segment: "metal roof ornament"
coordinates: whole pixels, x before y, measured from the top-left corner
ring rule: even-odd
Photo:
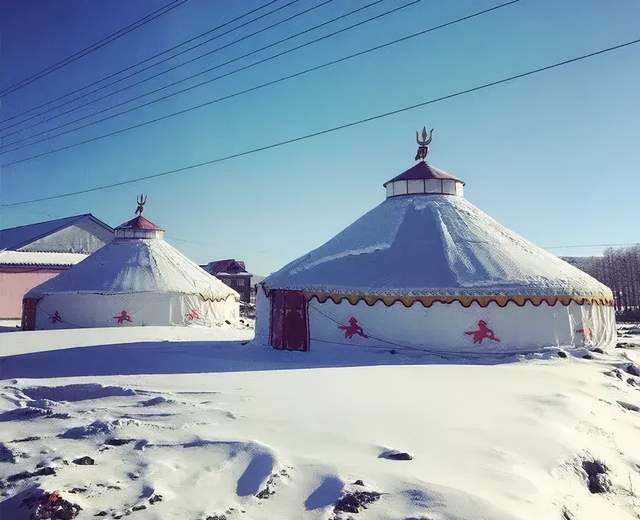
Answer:
[[[430,129],[428,133],[425,126],[424,126],[421,134],[422,140],[417,130],[416,132],[416,141],[419,146],[415,158],[416,161],[421,160],[425,160],[428,153],[428,145],[432,142],[432,137],[433,129]]]
[[[135,211],[136,216],[137,215],[142,215],[147,198],[144,194],[140,194],[137,198],[137,207]]]

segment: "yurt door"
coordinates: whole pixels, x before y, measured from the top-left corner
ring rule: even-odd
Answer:
[[[309,340],[307,310],[307,303],[302,292],[286,290],[274,290],[271,294],[271,313],[270,344],[277,349],[309,351]]]

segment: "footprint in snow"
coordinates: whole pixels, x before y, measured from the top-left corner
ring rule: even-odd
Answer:
[[[262,484],[272,473],[274,465],[274,457],[269,453],[259,452],[253,454],[248,465],[243,473],[237,481],[236,494],[242,496],[256,495],[259,491]]]
[[[339,499],[344,487],[344,482],[335,475],[324,476],[321,482],[307,498],[304,504],[306,510],[313,510],[333,505]]]

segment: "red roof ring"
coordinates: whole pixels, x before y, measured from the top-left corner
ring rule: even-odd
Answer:
[[[135,229],[146,230],[165,231],[155,224],[144,217],[140,215],[120,225],[117,229]]]
[[[459,179],[451,175],[444,171],[430,165],[423,161],[421,161],[397,176],[391,179],[383,184],[384,188],[388,184],[392,182],[403,180],[432,179],[448,179],[460,182],[464,185],[465,183]]]

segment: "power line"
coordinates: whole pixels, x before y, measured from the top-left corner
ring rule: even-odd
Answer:
[[[626,247],[640,245],[640,242],[631,242],[627,243],[606,243],[584,244],[578,244],[547,246],[540,246],[544,249],[578,248],[603,247]],[[198,241],[167,235],[167,239],[200,245],[211,246],[217,245],[216,243],[208,241]]]
[[[81,109],[142,84],[216,52],[241,42],[284,23],[310,12],[334,1],[335,0],[323,0],[322,2],[309,8],[231,42],[178,64],[116,90],[95,98],[88,102],[68,109],[62,112],[43,120],[1,136],[3,138],[43,124]],[[90,96],[168,61],[176,57],[191,51],[196,48],[202,46],[285,8],[301,0],[291,0],[290,2],[215,36],[149,65],[92,90],[27,118],[18,123],[5,127],[2,131],[46,114]]]
[[[591,244],[567,245],[545,246],[540,246],[544,249],[576,248],[599,247],[626,247],[640,245],[640,242],[631,242],[627,243],[599,243]],[[166,235],[168,240],[178,241],[197,245],[210,246],[218,245],[217,243],[209,241],[199,241],[177,237],[172,235]]]
[[[119,107],[198,77],[255,54],[343,19],[370,7],[388,0],[374,0],[374,1],[328,20],[254,50],[231,59],[204,70],[150,91],[146,92],[79,118],[27,137],[8,143],[0,148],[0,153],[11,152],[67,133],[58,134],[51,136],[47,134],[52,131],[100,114]],[[213,53],[236,44],[266,30],[291,20],[329,3],[334,0],[324,0],[323,2],[257,31],[177,65],[85,103],[74,107],[33,125],[0,137],[0,139],[24,130],[35,127],[71,113],[130,89]],[[227,74],[219,77],[200,83],[189,88],[158,99],[160,101],[232,74]],[[258,62],[257,65],[311,44],[325,38],[321,38]],[[5,148],[28,140],[41,135],[47,135],[46,138],[18,147],[7,150]],[[417,3],[422,0],[414,0],[408,4],[391,10],[383,14],[383,16]],[[365,23],[380,17],[378,16],[364,21]],[[350,27],[346,30],[354,28]]]
[[[93,82],[49,100],[44,103],[30,108],[20,113],[0,121],[2,123],[15,119],[43,107],[95,85],[103,81],[143,64],[184,45],[224,27],[279,1],[281,0],[271,0],[266,3],[206,31],[179,43],[171,47],[117,71],[111,73]],[[6,127],[0,130],[1,131],[30,120],[30,118]],[[34,117],[45,114],[48,111],[44,111]],[[281,7],[287,7],[291,2]],[[274,13],[272,10],[269,14]]]
[[[208,43],[209,43],[269,16],[296,3],[301,0],[291,0],[287,3],[253,18],[239,25],[192,46],[175,53],[145,67],[66,101],[0,129],[3,131],[39,117],[81,100],[128,79]],[[126,87],[94,99],[89,102],[71,109],[52,117],[1,136],[4,137],[29,129],[57,118],[123,91],[175,69],[171,68],[162,72],[143,79]],[[195,58],[198,59],[219,50],[244,40],[306,13],[333,1],[334,0],[326,0],[320,4],[256,32],[250,34],[231,43]],[[189,40],[136,64],[109,76],[118,74],[185,44]],[[81,91],[108,78],[107,76],[75,91]],[[231,21],[220,26],[228,25]],[[213,31],[213,29],[204,33],[205,34]],[[203,35],[190,39],[193,40]],[[182,63],[189,63],[194,60]],[[244,15],[236,18],[242,18]]]
[[[93,44],[36,73],[31,75],[0,91],[0,96],[4,96],[22,88],[83,57],[103,47],[142,26],[180,6],[189,0],[173,0],[173,1],[150,13],[138,20],[124,27]]]
[[[304,15],[330,3],[335,0],[324,0],[317,4],[277,22],[228,43],[170,67],[164,70],[125,86],[95,98],[89,101],[66,110],[48,118],[2,136],[6,137],[15,133],[35,127],[61,117],[135,87],[184,66],[224,49],[230,47],[300,16]],[[282,6],[231,29],[149,65],[145,67],[62,103],[24,120],[22,122],[38,117],[90,96],[168,61],[174,58],[226,35],[299,1],[301,0],[292,0],[287,4]],[[375,0],[379,2],[387,0]]]
[[[0,137],[2,139],[14,134],[36,127],[91,105],[142,84],[197,60],[246,40],[252,37],[326,5],[335,0],[323,0],[322,2],[268,26],[188,60],[177,64],[169,68],[84,103],[71,108],[46,119],[6,134]],[[386,0],[375,0],[373,2],[343,15],[271,44],[205,70],[151,91],[134,97],[98,111],[98,114],[160,91],[199,76],[288,40],[350,15]],[[101,87],[51,109],[51,111],[90,95],[175,57],[200,45],[216,39],[245,25],[244,24],[233,29],[165,59]],[[44,131],[12,142],[4,146],[9,146],[73,123],[72,121]],[[79,118],[82,120],[97,114],[93,113]],[[266,16],[278,10],[278,8],[262,16]],[[287,6],[300,0],[292,0]],[[259,17],[246,24],[261,18]]]
[[[185,166],[148,175],[61,194],[9,203],[0,205],[0,207],[13,207],[33,203],[69,197],[116,187],[175,174],[249,155],[295,143],[381,119],[443,101],[475,92],[570,64],[626,47],[640,43],[640,38],[629,41],[548,65],[486,83],[421,102],[339,125],[259,147],[217,158]]]
[[[496,10],[516,3],[520,0],[511,1],[420,31],[380,45],[291,74],[224,96],[203,103],[121,129],[65,146],[5,164],[7,166],[30,160],[116,135],[173,117],[273,85],[330,66],[391,46],[428,33]],[[156,99],[79,126],[75,128],[17,147],[6,150],[0,150],[0,155],[8,153],[91,126],[151,105],[202,86],[276,58],[348,30],[414,4],[410,3],[380,14],[352,25],[297,46],[272,56],[265,58],[218,76]],[[99,114],[130,102],[146,95],[141,95],[62,125],[53,129],[59,128]],[[161,90],[166,87],[162,87],[153,92]]]
[[[544,249],[554,249],[577,248],[603,247],[626,247],[636,245],[638,245],[638,242],[634,243],[612,243],[590,244],[566,245],[543,246]]]
[[[23,139],[17,140],[0,147],[0,156],[9,153],[95,125],[108,120],[154,104],[248,69],[332,37],[416,4],[422,0],[416,0],[384,12],[291,48],[191,86],[130,108],[53,135],[49,135],[50,132],[81,121],[127,104],[131,102],[171,87],[242,58],[279,43],[351,15],[361,10],[386,0],[376,0],[371,3],[310,28],[260,49],[256,50],[180,80],[97,111]],[[473,15],[456,20],[458,22],[520,1],[512,0],[508,2]],[[47,154],[96,140],[116,134],[112,132],[77,144],[48,151]],[[12,145],[40,136],[45,134],[45,137],[22,145],[11,148]],[[155,122],[195,109],[190,108],[161,118],[156,118],[151,122]],[[237,93],[197,106],[199,108],[240,94]],[[281,81],[277,80],[240,92],[245,93]],[[323,65],[291,76],[295,77],[328,65]],[[150,123],[145,122],[127,129],[133,129]],[[432,29],[415,34],[413,37],[436,29]],[[334,60],[331,64],[343,61],[348,58]],[[444,27],[454,22],[440,25],[436,28]],[[382,48],[392,43],[375,48]],[[30,158],[40,157],[38,155]],[[393,43],[398,43],[401,39]]]

